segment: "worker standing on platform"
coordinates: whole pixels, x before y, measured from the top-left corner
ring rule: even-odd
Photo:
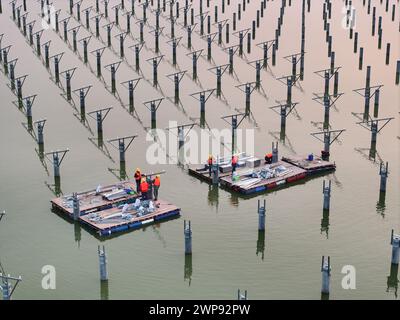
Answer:
[[[136,187],[137,189],[136,190],[138,194],[140,191],[140,186],[142,177],[141,172],[139,168],[137,168],[135,172],[134,176],[136,183]]]
[[[158,195],[160,184],[160,177],[158,174],[155,179],[153,181],[154,198],[154,201],[157,201],[158,199]]]
[[[211,177],[212,166],[214,161],[212,154],[211,156],[210,154],[208,160],[207,164],[208,162],[209,176]]]
[[[232,167],[232,175],[236,170],[236,169],[238,162],[238,158],[235,154],[234,156],[233,154],[231,163]]]
[[[147,198],[148,200],[152,200],[153,198],[153,183],[152,176],[147,176],[146,179],[148,186]]]
[[[145,177],[141,181],[140,188],[142,196],[142,200],[147,200],[148,198],[149,185],[148,184]]]

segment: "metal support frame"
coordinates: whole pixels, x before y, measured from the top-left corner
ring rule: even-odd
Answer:
[[[230,115],[222,117],[221,118],[222,120],[231,125],[232,133],[232,141],[231,139],[232,147],[232,157],[236,152],[236,131],[240,125],[247,116],[247,114],[245,113],[239,113],[237,114]],[[238,119],[239,117],[243,117],[239,120]],[[230,121],[226,120],[229,119],[230,119]]]
[[[111,76],[111,93],[114,94],[116,93],[116,73],[118,70],[122,62],[123,61],[119,61],[119,62],[112,63],[105,66],[104,67],[105,69],[110,70]]]
[[[128,109],[131,114],[133,114],[135,110],[134,104],[134,92],[139,83],[142,78],[137,78],[135,79],[129,80],[121,83],[121,85],[128,89],[128,105],[129,109]]]
[[[178,104],[180,100],[180,94],[179,85],[185,75],[187,71],[182,71],[176,73],[170,74],[166,76],[167,78],[174,82],[174,100],[175,104]]]
[[[229,64],[228,64],[218,66],[208,69],[211,72],[217,75],[217,85],[216,89],[217,93],[217,97],[221,97],[222,93],[222,77],[223,75],[229,67]]]
[[[156,128],[156,113],[160,106],[164,98],[159,98],[161,99],[156,99],[154,100],[143,102],[143,106],[144,104],[148,110],[151,112],[151,127],[152,129]]]

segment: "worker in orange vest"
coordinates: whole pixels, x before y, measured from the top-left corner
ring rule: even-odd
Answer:
[[[209,176],[211,177],[212,166],[214,161],[213,156],[211,155],[209,155],[208,162],[207,161],[209,172]]]
[[[141,192],[140,191],[140,186],[142,177],[141,172],[139,168],[137,168],[134,175],[134,178],[136,182],[137,193]]]
[[[154,198],[154,201],[157,201],[158,199],[158,195],[160,184],[160,177],[158,174],[155,179],[153,181]]]
[[[238,162],[238,158],[235,154],[234,156],[233,154],[231,163],[232,165],[232,175],[236,170],[236,169]]]
[[[143,178],[140,185],[140,188],[142,196],[142,200],[147,200],[148,196],[149,186],[145,178]]]

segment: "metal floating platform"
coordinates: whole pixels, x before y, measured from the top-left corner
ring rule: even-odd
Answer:
[[[227,176],[220,179],[220,185],[234,191],[246,195],[271,190],[280,187],[286,186],[286,185],[306,178],[307,175],[306,170],[283,161],[278,161],[278,163],[262,165],[254,169],[257,171],[263,170],[271,172],[271,176],[264,178],[255,178],[251,177],[252,169],[247,168],[243,168],[236,171],[240,179],[233,181],[232,179],[232,175]]]
[[[133,190],[136,188],[135,184],[128,181],[102,187],[98,190],[95,189],[83,192],[77,194],[80,208],[80,214],[83,215],[93,212],[109,209],[120,204],[133,202],[140,196]],[[67,195],[51,200],[52,208],[73,218],[73,195]],[[129,191],[113,199],[107,199],[106,195],[116,190],[124,190]]]
[[[239,181],[233,181],[231,171],[227,172],[219,172],[219,181],[221,186],[232,191],[247,195],[283,187],[317,174],[321,174],[330,172],[336,169],[335,163],[322,160],[321,158],[315,157],[309,160],[308,158],[299,156],[291,156],[289,157],[283,157],[281,161],[273,164],[264,164],[264,160],[259,166],[251,167],[244,166],[237,168],[236,172],[239,176]],[[189,174],[207,182],[212,184],[212,176],[209,175],[209,170],[203,165],[202,167],[196,166],[188,167]],[[261,177],[255,178],[251,177],[253,171],[272,171],[282,166],[281,172],[274,173],[272,177],[262,178]]]
[[[181,209],[174,205],[162,200],[154,202],[155,207],[153,212],[141,215],[140,215],[139,211],[132,208],[124,212],[125,217],[122,217],[121,207],[114,207],[110,209],[90,214],[80,217],[80,221],[96,232],[101,236],[109,236],[113,234],[126,231],[130,229],[137,229],[147,225],[179,216]]]
[[[333,162],[331,162],[323,160],[319,157],[315,157],[315,155],[310,161],[308,158],[299,156],[290,156],[288,157],[282,157],[282,161],[284,161],[306,170],[308,176],[311,175],[323,173],[336,170],[336,164]]]

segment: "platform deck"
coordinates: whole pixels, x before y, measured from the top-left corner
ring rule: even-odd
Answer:
[[[325,161],[320,158],[321,157],[315,157],[315,155],[313,160],[311,160],[311,161],[306,158],[308,157],[296,156],[289,156],[287,157],[283,157],[282,160],[286,162],[290,163],[307,171],[307,175],[310,175],[319,173],[327,171],[332,171],[336,169],[336,166],[334,162]]]
[[[222,186],[237,192],[244,194],[250,194],[264,191],[269,190],[298,181],[306,177],[306,170],[293,165],[284,161],[278,161],[277,163],[271,164],[264,164],[255,169],[260,170],[265,167],[265,168],[274,169],[283,165],[288,171],[281,174],[275,177],[270,178],[262,179],[258,182],[249,186],[241,186],[236,183],[251,178],[241,176],[239,181],[232,181],[232,176],[230,175],[226,177],[221,178],[220,182]],[[237,173],[240,175],[250,171],[252,168],[242,168],[237,170]]]
[[[192,165],[194,166],[190,166],[188,170],[190,175],[196,176],[196,177],[209,183],[212,183],[212,176],[209,175],[209,171],[208,169],[204,170],[201,170],[204,168],[204,164],[203,166],[196,165]],[[231,172],[221,173],[220,171],[219,176],[220,178],[225,177],[231,175]]]
[[[100,193],[97,194],[95,189],[78,193],[78,199],[79,199],[81,215],[110,208],[117,205],[121,203],[131,202],[135,201],[138,195],[134,190],[136,189],[136,184],[126,181],[115,184],[102,187]],[[68,195],[57,198],[51,200],[53,208],[71,216],[73,215],[72,199],[72,195]],[[117,188],[131,189],[133,191],[132,194],[128,194],[124,197],[119,198],[114,200],[107,200],[102,196]]]
[[[80,220],[94,230],[101,236],[107,236],[117,232],[122,232],[131,229],[137,229],[145,225],[180,215],[180,208],[163,200],[156,201],[156,210],[152,213],[142,216],[137,216],[137,211],[133,210],[129,210],[124,213],[131,214],[132,218],[128,219],[114,218],[104,221],[91,221],[91,215],[87,215],[80,217]],[[103,219],[111,215],[121,212],[121,208],[113,207],[113,208],[96,213],[97,216]]]

